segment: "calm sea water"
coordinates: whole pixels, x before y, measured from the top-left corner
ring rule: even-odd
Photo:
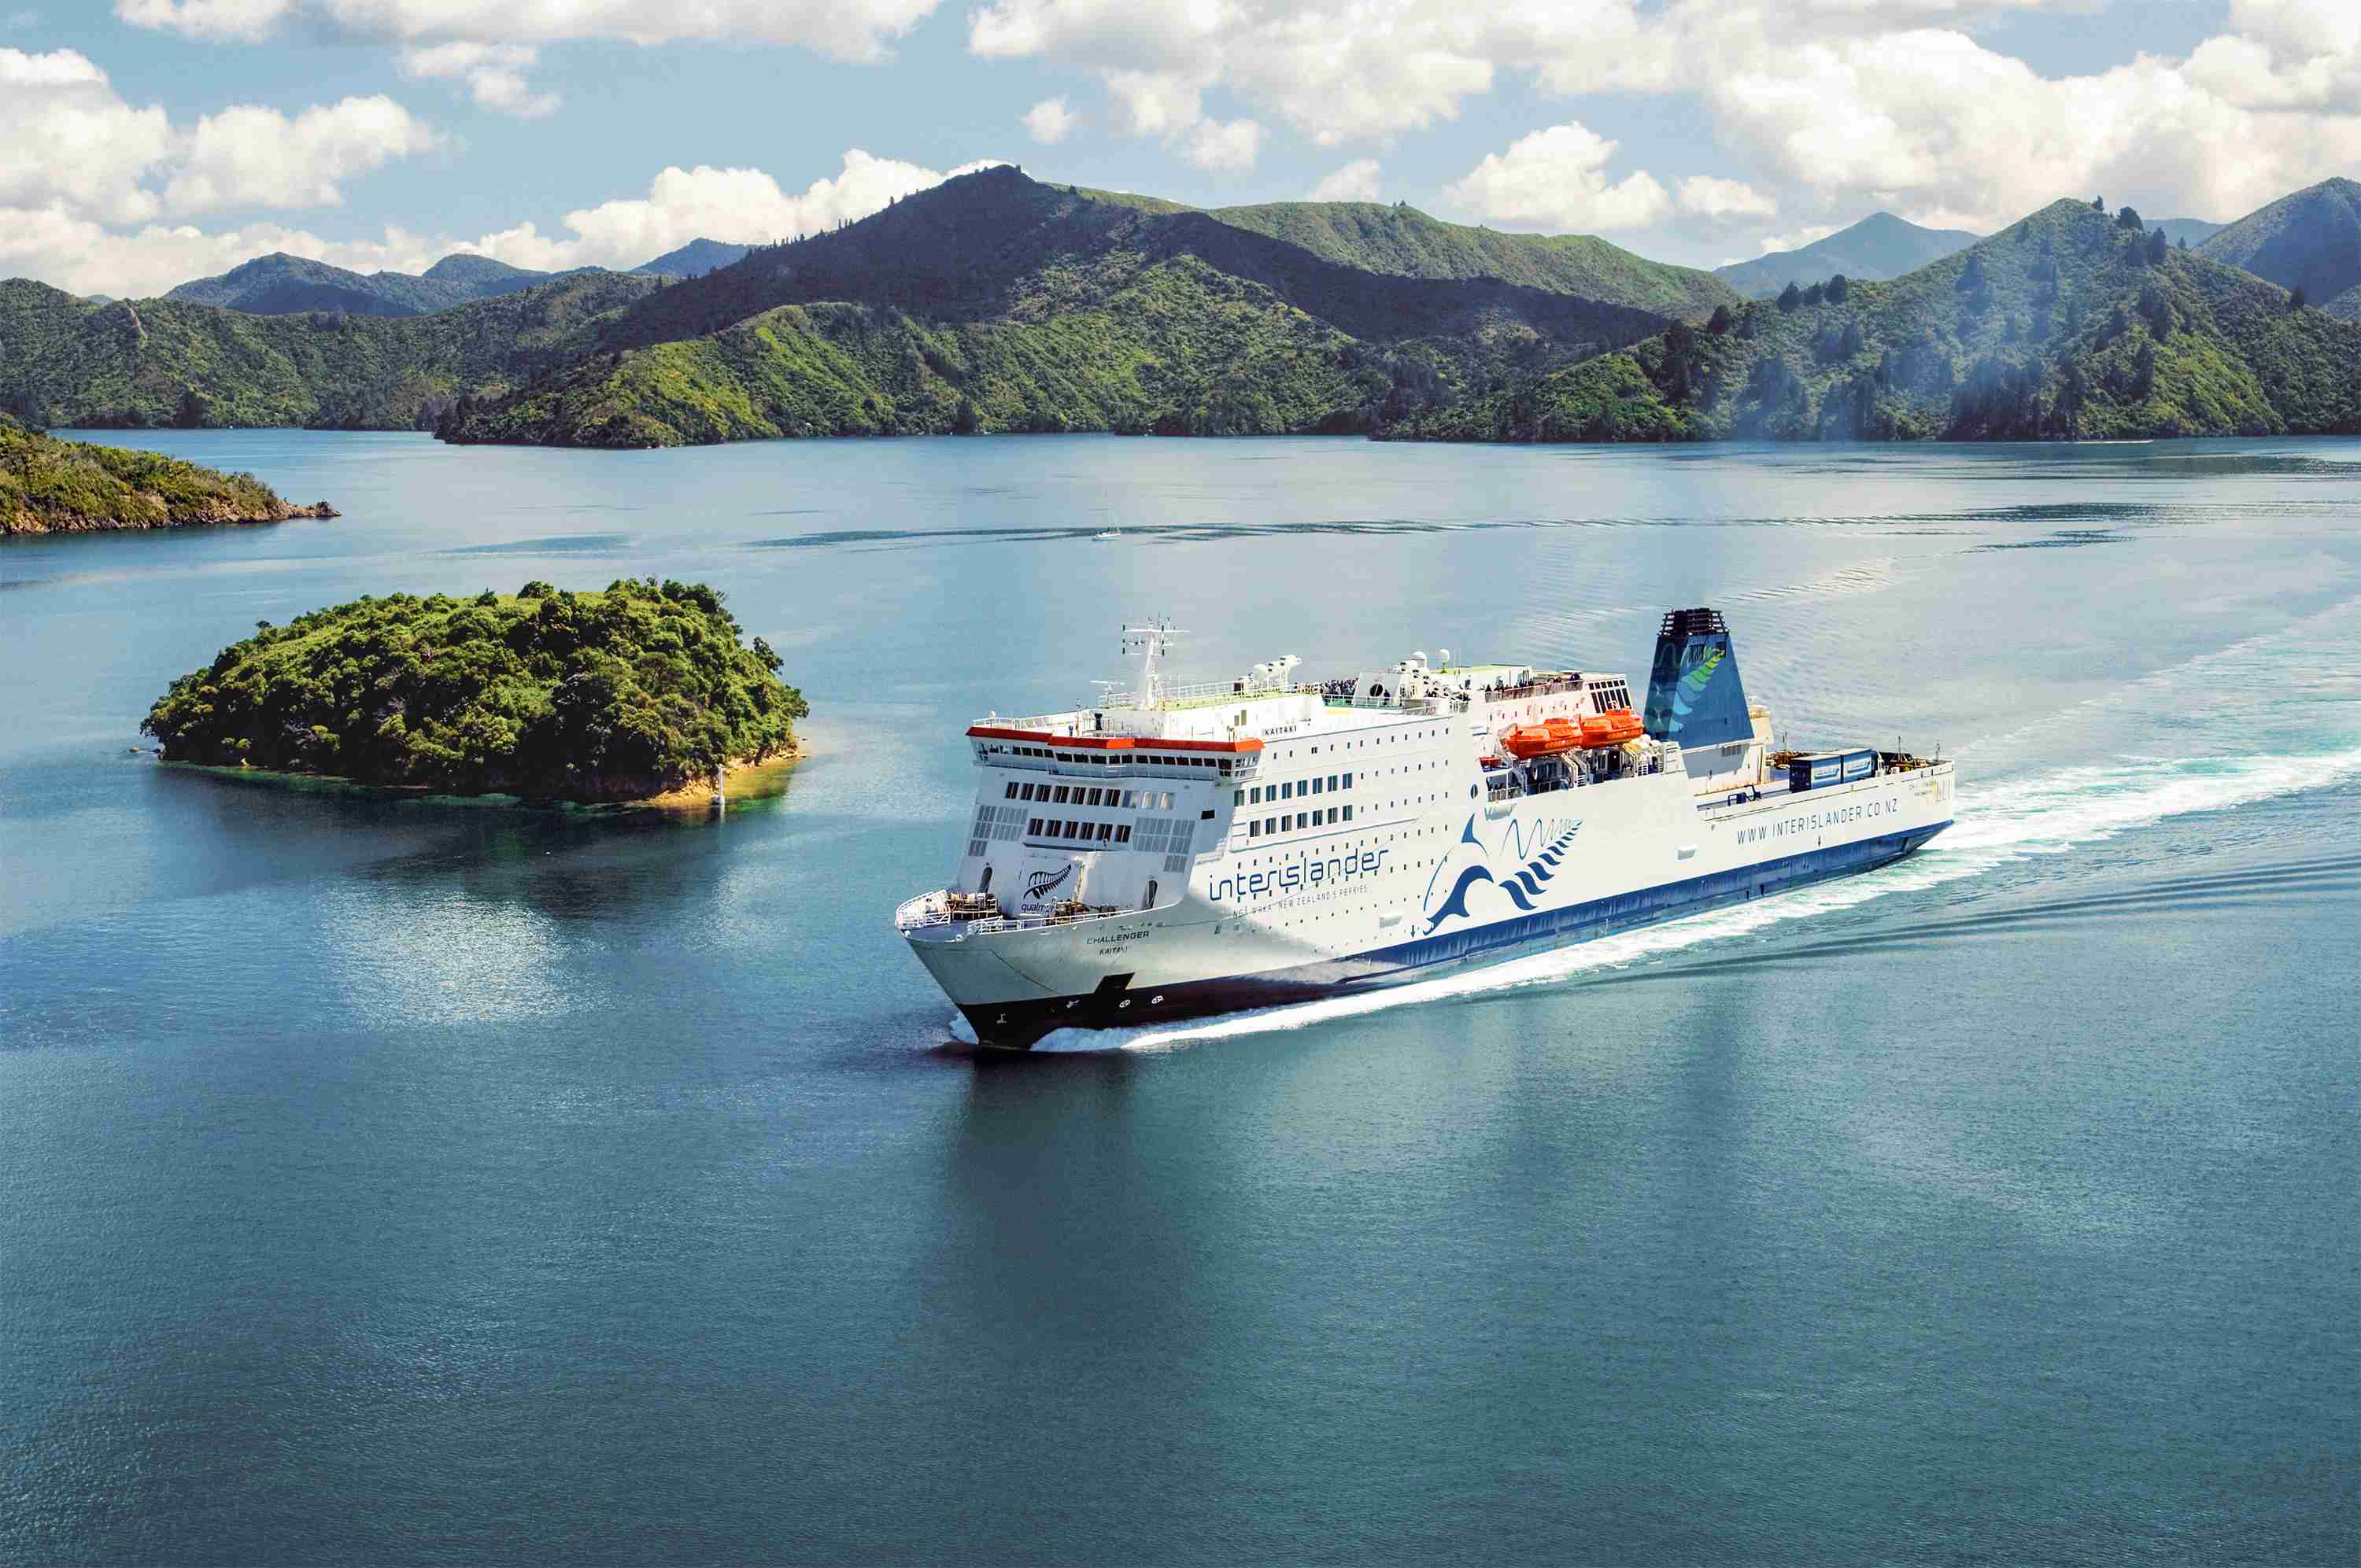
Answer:
[[[13,543],[0,554],[0,1552],[8,1563],[1331,1562],[2352,1563],[2361,1544],[2361,442],[1642,452],[1058,439],[774,444],[659,455],[451,449],[414,436],[215,432],[135,438],[343,507],[342,521]],[[1865,878],[1371,1002],[1291,1009],[1007,1060],[969,1056],[887,917],[950,867],[971,785],[956,731],[972,716],[1062,707],[1116,674],[1119,621],[1160,611],[1193,631],[1176,673],[1211,677],[1291,651],[1322,674],[1436,650],[1642,673],[1660,610],[1700,602],[1730,617],[1749,685],[1795,741],[1899,740],[1961,760],[1960,824],[1916,861]],[[253,624],[357,597],[652,575],[709,580],[790,662],[818,750],[783,799],[685,824],[288,791],[169,769],[127,752],[148,702]]]

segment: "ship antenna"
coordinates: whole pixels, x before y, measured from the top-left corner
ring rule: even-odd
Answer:
[[[1156,708],[1159,696],[1158,661],[1160,655],[1170,652],[1176,639],[1186,633],[1160,620],[1145,625],[1124,627],[1122,634],[1124,652],[1143,657],[1139,691],[1140,706],[1148,709]]]

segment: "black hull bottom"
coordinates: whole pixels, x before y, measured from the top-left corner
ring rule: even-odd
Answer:
[[[984,1048],[1026,1051],[1057,1030],[1149,1027],[1238,1011],[1285,1005],[1422,981],[1740,904],[1834,878],[1867,872],[1907,857],[1949,825],[1943,823],[1550,911],[1454,930],[1290,970],[1148,988],[1107,991],[1027,1003],[982,1003],[961,1008]]]

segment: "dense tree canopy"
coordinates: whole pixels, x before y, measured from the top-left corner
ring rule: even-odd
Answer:
[[[641,798],[682,786],[728,762],[760,760],[792,749],[794,722],[808,710],[799,692],[777,679],[778,657],[761,638],[742,646],[738,624],[710,587],[620,579],[602,592],[569,592],[531,582],[516,596],[367,598],[258,631],[174,683],[144,721],[171,760],[336,776],[374,784],[593,801]]]

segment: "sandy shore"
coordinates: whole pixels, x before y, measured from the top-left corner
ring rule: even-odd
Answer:
[[[812,747],[799,736],[795,749],[758,762],[733,762],[724,772],[723,788],[726,800],[763,798],[785,791],[791,769],[812,755]],[[674,791],[624,804],[667,809],[706,809],[711,806],[714,792],[709,781],[700,781]]]

